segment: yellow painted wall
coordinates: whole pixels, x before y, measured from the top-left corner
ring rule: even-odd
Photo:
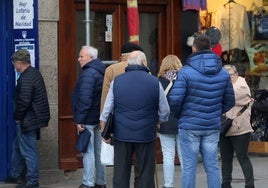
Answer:
[[[245,6],[247,10],[251,10],[253,5],[254,5],[254,2],[257,7],[263,6],[263,0],[235,0],[235,2]],[[207,0],[207,6],[208,12],[215,12],[218,7],[222,5],[223,5],[229,1],[227,0]]]

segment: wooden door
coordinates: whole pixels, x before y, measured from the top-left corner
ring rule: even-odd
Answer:
[[[71,97],[73,88],[81,69],[77,65],[77,59],[78,53],[82,45],[85,45],[85,37],[83,17],[85,4],[84,0],[73,0],[68,1],[60,0],[59,44],[59,165],[61,169],[68,170],[73,170],[82,167],[81,156],[75,149],[75,145],[77,138],[76,131],[72,116],[71,107]],[[139,14],[142,19],[141,23],[140,43],[151,63],[155,59],[159,60],[154,65],[159,66],[160,61],[166,54],[171,53],[180,56],[180,49],[176,47],[176,42],[180,41],[179,28],[179,13],[177,16],[172,13],[179,12],[179,0],[170,1],[168,0],[160,0],[156,1],[150,0],[139,1]],[[128,40],[126,16],[126,0],[91,0],[90,9],[90,13],[92,21],[90,26],[91,30],[91,45],[97,47],[99,51],[99,57],[103,60],[115,60],[119,59],[121,46]],[[107,41],[105,37],[106,26],[105,21],[107,15],[112,17],[112,41]],[[159,163],[163,160],[158,141],[157,158]]]

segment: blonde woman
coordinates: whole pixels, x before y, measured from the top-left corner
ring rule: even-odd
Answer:
[[[174,172],[175,170],[174,163],[176,148],[177,145],[177,151],[179,151],[178,136],[178,121],[176,117],[171,113],[167,122],[160,124],[159,131],[158,129],[160,139],[163,156],[163,162],[164,184],[164,188],[173,188],[174,186]],[[182,66],[180,59],[175,55],[170,54],[172,55],[167,55],[162,61],[158,74],[159,80],[165,91],[167,87],[168,87],[169,83],[176,79],[178,71],[179,71]]]

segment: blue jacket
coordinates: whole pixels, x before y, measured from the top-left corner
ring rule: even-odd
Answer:
[[[105,66],[100,59],[94,59],[82,67],[83,71],[79,77],[74,89],[72,97],[72,105],[73,117],[76,124],[81,124],[94,125],[99,123],[100,109],[100,103],[102,88],[103,79],[105,70]]]
[[[221,123],[221,115],[231,109],[235,103],[234,93],[229,74],[222,66],[221,59],[217,55],[210,51],[205,51],[191,54],[187,60],[187,64],[180,70],[176,80],[169,94],[169,102],[171,110],[179,119],[178,123],[179,129],[200,130],[219,130]]]
[[[113,90],[114,94],[114,137],[118,140],[126,142],[131,142],[144,143],[153,141],[156,137],[156,132],[157,124],[159,120],[158,112],[159,106],[159,83],[158,78],[153,76],[148,73],[148,69],[146,67],[138,65],[131,65],[126,68],[126,72],[116,77],[114,80]]]

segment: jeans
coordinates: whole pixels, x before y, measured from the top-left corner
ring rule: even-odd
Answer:
[[[178,135],[176,134],[159,134],[159,135],[161,146],[163,157],[163,166],[164,182],[164,186],[167,187],[174,187],[174,175],[175,167],[174,162],[176,151],[176,147],[178,152],[177,152],[179,156],[179,160],[181,160],[179,145]]]
[[[181,183],[181,187],[186,188],[196,188],[196,172],[198,164],[198,156],[200,151],[202,157],[205,170],[207,174],[207,182],[208,188],[221,188],[220,172],[217,153],[218,149],[219,135],[219,130],[201,130],[203,131],[195,130],[187,130],[179,129],[180,146],[183,166],[182,170]]]
[[[232,181],[232,177],[233,163],[234,152],[236,152],[236,156],[242,169],[245,179],[245,185],[250,187],[254,186],[254,178],[253,167],[250,159],[248,155],[248,148],[250,140],[250,133],[246,133],[246,134],[234,136],[221,137],[220,144],[220,148],[222,163],[222,182],[225,183],[229,183]]]
[[[28,184],[34,184],[38,183],[39,175],[39,157],[36,140],[37,136],[37,130],[30,131],[26,133],[22,133],[21,128],[21,127],[18,123],[16,126],[16,136],[13,142],[12,164],[11,171],[11,176],[14,178],[18,178],[20,175],[21,177],[26,163],[27,170],[26,179]]]
[[[99,125],[86,125],[85,127],[89,130],[91,134],[90,141],[87,152],[83,154],[83,164],[84,168],[83,175],[83,184],[87,186],[94,186],[95,184],[102,185],[106,184],[106,166],[101,164],[100,156],[101,148],[101,140],[102,142],[101,134],[99,131]]]

